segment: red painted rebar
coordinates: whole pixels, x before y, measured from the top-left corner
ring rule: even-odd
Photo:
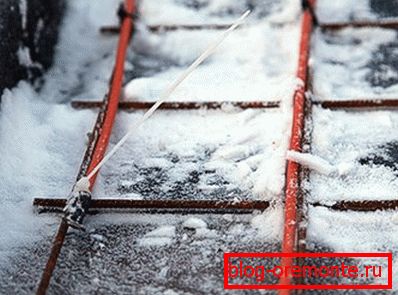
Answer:
[[[121,30],[119,40],[115,65],[108,94],[105,98],[106,103],[98,115],[97,122],[94,128],[92,139],[88,147],[79,173],[78,178],[90,171],[103,157],[107,147],[118,105],[121,90],[124,71],[124,64],[128,45],[131,35],[133,23],[131,18],[127,17],[122,20]],[[68,224],[62,220],[53,243],[49,257],[41,277],[38,288],[36,292],[37,295],[42,295],[46,294],[47,290],[61,250],[68,228]],[[128,14],[133,14],[135,10],[135,0],[125,0],[124,7]],[[91,190],[95,182],[95,175],[91,180]]]
[[[119,100],[121,92],[124,74],[124,67],[127,49],[131,35],[133,24],[131,17],[125,17],[122,22],[115,65],[110,88],[106,116],[102,126],[101,131],[93,156],[87,172],[88,175],[98,164],[104,156],[108,145],[114,121],[118,108]],[[133,14],[135,7],[135,0],[125,0],[125,9],[128,14]],[[92,190],[93,185],[94,185],[97,174],[95,174],[90,180]]]
[[[305,92],[307,89],[308,64],[310,48],[310,39],[312,31],[314,19],[310,9],[306,8],[303,13],[301,28],[301,35],[297,76],[304,83],[294,92],[293,113],[293,120],[289,150],[301,151],[302,139],[304,130]],[[291,253],[295,251],[297,224],[297,199],[299,191],[299,165],[292,161],[287,161],[285,197],[284,231],[282,245],[282,252],[287,253]],[[286,257],[281,259],[281,267],[292,266],[292,258]],[[291,283],[291,277],[282,277],[279,283],[281,285],[287,285]],[[290,294],[290,290],[284,289],[278,291],[280,295]],[[314,8],[315,0],[310,3]]]

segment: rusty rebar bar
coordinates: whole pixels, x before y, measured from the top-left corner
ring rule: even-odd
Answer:
[[[278,108],[281,102],[277,101],[220,101],[222,102],[214,101],[203,101],[205,102],[197,101],[190,102],[188,101],[184,101],[180,102],[165,102],[158,108],[165,110],[184,110],[207,109],[220,109],[226,107],[230,107],[243,109],[256,108]],[[119,109],[128,110],[138,110],[149,109],[155,102],[124,101],[119,102]],[[102,107],[103,101],[77,100],[71,102],[72,107],[79,109],[96,108]]]
[[[310,204],[315,207],[320,207],[320,206],[329,208],[333,210],[342,211],[349,211],[368,212],[372,212],[380,210],[393,210],[398,209],[398,199],[394,200],[374,200],[352,201],[338,201],[331,205],[327,204],[323,204],[319,202],[314,203]]]
[[[172,24],[168,25],[160,24],[158,25],[148,25],[147,28],[150,31],[155,33],[159,32],[163,32],[181,30],[225,30],[229,28],[232,24]],[[105,34],[109,34],[113,35],[115,34],[119,34],[120,30],[120,26],[102,26],[100,29],[100,33]]]
[[[368,109],[375,108],[394,108],[398,107],[398,99],[386,99],[362,99],[340,100],[334,100],[314,101],[313,104],[322,106],[323,108],[334,109],[363,109],[370,108]]]
[[[345,22],[323,23],[319,24],[320,28],[324,30],[339,30],[347,28],[387,28],[394,29],[398,28],[398,19],[393,19],[389,20],[377,20],[359,21]]]
[[[269,201],[255,200],[229,201],[230,200],[158,200],[160,199],[152,200],[143,200],[121,199],[93,199],[90,207],[94,209],[204,209],[215,210],[219,209],[242,210],[266,210],[270,205]],[[63,208],[66,204],[67,199],[59,198],[35,198],[33,202],[34,206],[49,208]]]

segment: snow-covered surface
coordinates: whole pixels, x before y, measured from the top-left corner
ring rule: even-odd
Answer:
[[[99,35],[98,29],[104,20],[116,18],[108,12],[117,9],[119,1],[103,1],[101,5],[78,0],[67,1],[69,9],[62,30],[54,65],[44,78],[45,83],[41,91],[37,92],[34,87],[23,81],[12,90],[6,90],[2,95],[0,118],[0,233],[0,266],[5,267],[9,256],[43,239],[51,239],[60,219],[50,215],[38,215],[33,212],[32,201],[35,196],[52,196],[67,197],[75,180],[87,140],[86,133],[92,128],[96,115],[93,111],[81,111],[77,112],[66,104],[53,104],[57,102],[66,101],[81,94],[83,98],[92,93],[100,97],[104,95],[113,58],[112,51],[115,46],[115,38],[105,39]],[[20,51],[21,62],[29,62],[27,53]]]
[[[320,21],[325,23],[332,22],[344,22],[356,20],[371,20],[376,19],[377,15],[371,10],[370,4],[370,0],[337,0],[333,1],[327,0],[316,0],[316,12],[318,17]]]
[[[310,201],[319,201],[323,203],[340,200],[358,200],[362,199],[371,200],[396,199],[398,186],[397,170],[393,167],[370,160],[369,163],[360,163],[368,158],[372,159],[376,155],[394,163],[395,159],[390,156],[384,146],[398,141],[398,136],[395,131],[398,126],[398,113],[393,111],[353,112],[333,111],[315,107],[313,111],[313,118],[312,153],[333,164],[344,163],[353,163],[351,169],[344,175],[331,175],[327,176],[316,173],[311,173],[310,182],[306,184],[311,191]]]
[[[71,231],[66,240],[50,290],[55,293],[85,294],[89,293],[186,294],[223,294],[222,277],[222,253],[228,251],[280,251],[283,223],[283,191],[286,154],[291,122],[291,96],[298,82],[294,79],[299,41],[299,0],[268,1],[250,1],[257,5],[247,26],[234,33],[213,57],[204,64],[179,88],[172,100],[259,100],[282,99],[283,107],[276,110],[239,110],[226,107],[221,110],[158,111],[101,171],[93,197],[124,197],[132,199],[260,199],[272,201],[272,206],[263,212],[244,215],[185,215],[101,214],[87,218],[87,233]],[[101,99],[105,93],[111,72],[117,38],[100,36],[98,29],[103,24],[117,24],[116,9],[120,0],[92,1],[70,0],[54,66],[45,77],[42,89],[38,92],[24,82],[2,96],[0,120],[0,284],[3,293],[32,294],[41,273],[59,219],[53,216],[34,214],[31,204],[33,196],[66,197],[72,187],[84,150],[86,133],[93,127],[96,111],[73,111],[67,104],[72,99]],[[353,199],[393,199],[398,189],[396,160],[388,147],[397,145],[398,115],[393,111],[351,113],[325,110],[315,107],[313,113],[314,128],[311,155],[294,158],[318,170],[337,169],[338,173],[312,173],[306,187],[309,191],[308,201],[325,203]],[[145,30],[145,24],[229,23],[248,8],[244,1],[170,0],[140,2],[141,17],[126,66],[128,73],[125,99],[153,100],[219,33],[211,31],[182,31],[154,34]],[[396,72],[393,66],[396,31],[372,29],[348,30],[330,35],[316,31],[312,63],[315,67],[315,94],[317,99],[389,96],[394,98]],[[310,206],[308,236],[310,248],[340,251],[396,251],[397,214],[393,212],[360,213],[334,212],[328,209]],[[323,18],[373,18],[368,1],[335,1],[319,0],[318,13]],[[115,144],[142,112],[119,114],[110,144]],[[281,28],[270,23],[288,19],[289,23]],[[26,52],[21,51],[21,62],[28,62]],[[384,52],[379,46],[389,44]],[[379,59],[387,53],[389,60]],[[200,6],[199,12],[192,9],[196,5]]]
[[[367,253],[380,252],[384,253],[389,252],[393,252],[393,289],[398,290],[398,266],[396,261],[398,253],[398,235],[397,237],[398,224],[396,221],[397,211],[359,212],[344,212],[334,211],[326,208],[309,206],[309,221],[307,233],[308,245],[310,249],[326,252],[346,252],[353,253],[358,252]],[[371,266],[375,264],[368,260],[361,261]],[[375,261],[380,264],[380,259]],[[381,283],[385,284],[385,280]]]
[[[34,196],[51,194],[62,196],[68,193],[73,182],[80,160],[80,156],[84,151],[84,143],[81,139],[91,124],[88,119],[92,117],[89,112],[72,112],[69,107],[62,105],[49,105],[41,101],[40,97],[29,84],[22,82],[14,90],[5,92],[2,98],[0,121],[0,176],[0,194],[1,198],[0,215],[0,260],[15,250],[15,246],[23,247],[30,243],[50,234],[53,230],[57,219],[49,216],[38,216],[33,214],[32,201]]]
[[[385,19],[396,20],[398,16],[397,2],[393,0],[337,0],[333,1],[329,0],[316,0],[316,11],[318,19],[323,23],[362,21],[375,21],[379,19]]]
[[[229,36],[215,53],[178,87],[169,99],[173,101],[195,101],[224,100],[228,101],[251,100],[279,100],[291,97],[295,88],[295,75],[298,52],[298,38],[299,32],[297,24],[276,28],[266,23],[239,29]],[[133,40],[133,50],[132,57],[133,71],[137,77],[127,84],[124,94],[126,100],[135,100],[154,101],[165,87],[169,85],[208,45],[218,38],[220,31],[209,30],[193,31],[176,31],[160,34],[148,32],[141,28]],[[155,57],[162,62],[152,62]]]
[[[101,1],[101,5],[97,5],[89,1],[75,0],[67,0],[67,14],[62,26],[60,34],[60,41],[57,48],[56,56],[54,60],[54,65],[47,74],[48,79],[43,87],[43,92],[47,95],[42,95],[43,99],[52,102],[68,102],[72,99],[92,99],[101,100],[107,91],[109,79],[111,75],[115,57],[114,56],[117,44],[117,37],[104,36],[99,33],[100,27],[107,23],[117,23],[118,19],[115,12],[120,2],[119,0],[105,0]]]
[[[34,289],[48,253],[49,245],[60,219],[50,215],[36,215],[31,205],[33,197],[67,197],[72,187],[85,149],[86,133],[91,130],[96,116],[96,111],[77,111],[68,106],[70,99],[100,99],[105,93],[111,72],[117,38],[101,36],[98,32],[100,25],[118,22],[111,10],[115,11],[120,1],[89,2],[74,0],[68,2],[68,12],[62,28],[54,66],[47,73],[40,91],[22,81],[16,88],[5,92],[2,98],[0,123],[0,176],[1,207],[0,212],[0,256],[1,286],[27,294]],[[200,189],[210,192],[223,176],[231,189],[245,189],[251,197],[280,200],[283,184],[286,146],[288,141],[290,109],[241,111],[226,107],[222,111],[160,112],[134,137],[101,175],[95,196],[113,197],[102,192],[112,191],[116,183],[129,187],[132,182],[139,182],[145,173],[154,167],[168,170],[171,180],[178,182],[178,176],[182,179],[180,187],[184,187],[184,176],[195,177],[195,168],[213,174],[214,179],[205,176]],[[215,68],[229,67],[228,72],[235,74],[241,63],[252,63],[245,73],[246,77],[260,60],[252,52],[252,60],[247,52],[255,47],[248,37],[245,56],[241,60],[232,52],[240,46],[238,40],[248,33],[255,42],[263,38],[262,33],[272,36],[267,40],[285,46],[273,52],[264,44],[259,47],[270,54],[269,67],[264,68],[265,54],[257,70],[262,84],[270,82],[260,75],[263,68],[269,76],[276,75],[283,85],[290,83],[286,93],[281,97],[289,107],[289,98],[297,83],[293,80],[295,52],[291,53],[287,43],[298,39],[298,28],[274,31],[263,23],[251,31],[245,28],[232,39],[229,47],[223,48],[212,62],[220,61]],[[194,231],[191,249],[195,249],[202,243],[213,248],[227,236],[231,245],[238,240],[237,247],[254,240],[261,249],[277,249],[282,233],[282,206],[269,208],[264,214],[247,215],[243,225],[239,217],[223,215],[225,226],[215,221],[222,217],[199,217],[208,226],[185,230]],[[97,218],[88,218],[88,228],[98,226],[97,220],[111,224],[117,222],[134,224],[142,220],[158,223],[135,238],[135,244],[146,251],[152,247],[174,247],[179,239],[192,239],[187,235],[178,234],[190,217],[183,216],[177,224],[172,218],[130,215],[102,215]],[[181,69],[218,34],[204,30],[201,35],[187,36],[193,40],[198,37],[204,41],[171,55],[187,35],[171,37],[160,35],[158,41],[153,41],[154,36],[139,32],[134,39],[149,39],[139,45],[143,48],[155,42],[166,42],[158,59],[170,54]],[[115,128],[112,143],[123,135],[130,124],[141,113],[121,113]],[[87,238],[100,249],[106,246],[111,234],[107,229],[104,233],[91,232],[83,236],[75,232],[76,236]],[[143,198],[145,189],[126,196],[132,198]],[[126,62],[127,70],[135,71],[134,60]],[[62,271],[62,265],[69,267],[69,259],[61,258],[59,267]],[[282,32],[292,39],[274,40]],[[166,197],[173,188],[166,185],[163,189]],[[143,169],[134,177],[130,174],[136,172],[134,165]],[[176,77],[169,73],[163,85]],[[133,60],[138,47],[134,44],[131,53]],[[102,181],[107,172],[113,174],[107,181]],[[242,196],[234,193],[230,199],[237,200]],[[21,266],[32,271],[20,272]],[[268,88],[261,85],[264,96]],[[197,197],[189,191],[185,196]],[[65,248],[77,253],[71,246]],[[217,99],[214,95],[205,99]],[[152,135],[144,138],[144,132]],[[153,182],[149,186],[157,188]]]
[[[319,30],[314,34],[313,43],[313,53],[312,62],[314,70],[314,92],[316,100],[326,100],[372,98],[396,98],[398,95],[398,72],[393,61],[396,59],[396,46],[394,45],[397,39],[397,35],[395,30],[371,28],[355,29],[349,28],[338,32],[330,33],[324,33]]]
[[[241,111],[235,110],[231,112],[200,110],[198,111],[161,111],[143,125],[126,144],[121,152],[116,154],[102,169],[94,195],[100,197],[127,197],[151,199],[168,198],[201,199],[205,198],[226,199],[242,198],[259,199],[274,199],[281,196],[284,183],[285,155],[288,141],[289,121],[282,112],[275,110],[249,110]],[[118,116],[114,134],[111,140],[111,145],[125,133],[130,124],[142,115],[139,111],[134,113],[122,113]]]
[[[149,25],[168,24],[221,24],[230,23],[238,16],[249,9],[253,11],[250,22],[268,21],[281,22],[295,21],[300,13],[300,0],[281,0],[277,1],[273,0],[236,1],[224,0],[164,0],[160,1],[156,0],[141,0],[139,3],[139,13],[141,21]]]

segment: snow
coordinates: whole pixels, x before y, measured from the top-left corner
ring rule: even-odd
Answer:
[[[21,46],[18,49],[17,54],[18,60],[20,65],[24,66],[28,68],[35,67],[39,69],[42,69],[42,65],[40,63],[34,62],[32,60],[29,47]]]
[[[162,226],[146,234],[145,235],[145,236],[138,240],[138,244],[141,246],[163,246],[168,245],[172,243],[172,239],[175,235],[175,227],[173,226]]]
[[[279,1],[269,0],[256,0],[249,3],[242,1],[219,0],[215,1],[200,0],[196,1],[184,0],[185,1],[164,0],[160,1],[154,0],[143,0],[139,2],[139,8],[140,20],[144,23],[149,25],[168,24],[220,24],[231,23],[234,19],[245,11],[249,9],[253,10],[252,17],[250,22],[254,23],[262,21],[287,22],[296,20],[301,8],[299,0],[283,0]],[[199,8],[195,10],[195,6]]]
[[[59,218],[51,215],[36,215],[32,207],[33,197],[67,197],[71,190],[85,149],[86,132],[91,129],[96,117],[95,111],[75,111],[66,104],[56,104],[80,95],[84,97],[93,93],[96,98],[104,95],[108,83],[107,78],[111,73],[109,69],[113,62],[112,54],[115,44],[115,38],[102,39],[97,30],[103,21],[118,19],[108,12],[117,9],[119,1],[102,1],[101,5],[78,0],[68,1],[68,11],[62,28],[54,65],[44,78],[45,83],[41,90],[25,82],[20,82],[14,89],[4,91],[1,100],[0,125],[0,233],[0,268],[8,267],[10,258],[18,256],[23,249],[27,249],[43,239],[50,242],[59,223]],[[33,66],[29,52],[21,46],[18,52],[20,63],[29,67]],[[110,55],[109,59],[103,56]],[[24,5],[23,0],[19,4]]]
[[[299,37],[299,17],[300,1],[250,1],[257,5],[247,25],[231,35],[223,46],[186,81],[170,100],[191,101],[282,100],[281,109],[243,110],[225,104],[221,110],[159,111],[126,143],[121,152],[101,169],[93,196],[99,198],[159,199],[268,200],[272,205],[262,213],[214,215],[146,214],[100,214],[87,218],[88,233],[71,231],[66,240],[68,252],[61,255],[54,281],[80,282],[61,290],[59,284],[51,285],[53,293],[90,293],[93,289],[126,291],[123,280],[137,288],[137,293],[166,294],[181,293],[166,283],[167,278],[188,289],[194,287],[206,294],[222,294],[222,279],[216,271],[203,279],[197,272],[212,265],[223,267],[219,253],[230,251],[280,251],[284,219],[283,204],[286,156],[291,126],[291,109],[293,92],[301,82],[295,78]],[[33,196],[66,197],[72,188],[85,147],[84,139],[94,123],[97,111],[76,111],[67,106],[71,99],[101,99],[107,90],[117,38],[100,36],[99,26],[119,23],[114,12],[120,0],[94,1],[69,0],[67,15],[63,25],[54,66],[44,78],[44,85],[40,90],[24,82],[3,94],[0,117],[0,259],[1,282],[9,290],[16,290],[8,278],[15,278],[20,289],[31,291],[35,285],[59,219],[51,215],[39,215],[32,211]],[[398,187],[395,167],[376,163],[360,164],[369,155],[389,156],[382,145],[397,142],[398,115],[394,111],[358,112],[332,111],[314,107],[311,154],[289,152],[288,157],[312,168],[309,182],[304,184],[310,193],[307,201],[328,204],[340,200],[393,199]],[[248,8],[244,1],[142,0],[140,4],[140,21],[129,52],[124,100],[154,101],[160,93],[220,32],[210,30],[149,33],[146,24],[172,24],[229,23]],[[385,87],[370,85],[367,76],[373,73],[381,80],[394,80],[398,74],[388,64],[375,72],[369,67],[379,46],[396,40],[396,31],[383,29],[347,29],[331,35],[316,30],[311,63],[315,70],[315,99],[344,99],[356,97],[395,97],[397,89],[395,84]],[[350,213],[309,206],[308,242],[311,249],[327,248],[336,251],[392,251],[397,254],[397,212]],[[367,1],[319,1],[317,11],[322,20],[332,14],[337,19],[372,18]],[[111,140],[112,147],[141,115],[142,111],[119,113]],[[21,47],[20,62],[29,65],[28,53]],[[180,275],[185,266],[189,267],[191,276]],[[155,281],[142,283],[142,277],[153,277]],[[274,25],[283,21],[290,22],[281,26]]]
[[[321,174],[328,175],[329,175],[336,171],[335,167],[333,166],[325,160],[319,157],[320,156],[315,156],[308,153],[301,153],[296,151],[290,150],[287,153],[287,159],[295,162],[305,167],[307,167]]]
[[[205,228],[207,227],[207,224],[201,219],[196,217],[192,217],[188,219],[183,223],[183,226],[186,228],[196,229]]]
[[[2,98],[0,118],[0,162],[0,200],[2,205],[0,209],[0,230],[2,234],[0,240],[0,260],[4,259],[18,247],[23,247],[50,235],[54,230],[58,219],[51,216],[38,216],[32,213],[32,199],[36,196],[65,196],[71,188],[80,160],[80,156],[84,151],[84,143],[81,139],[90,125],[87,119],[91,117],[87,111],[79,113],[71,111],[69,107],[61,105],[48,105],[40,100],[39,96],[28,83],[22,82],[11,91],[6,90]]]
[[[381,146],[398,141],[397,135],[394,131],[398,124],[398,116],[396,112],[392,111],[352,112],[326,110],[318,107],[313,107],[313,116],[312,152],[315,156],[320,157],[331,163],[340,163],[340,170],[346,170],[346,175],[325,176],[317,173],[311,173],[310,182],[305,184],[311,191],[310,201],[317,201],[326,202],[342,200],[374,200],[395,199],[398,183],[396,173],[393,168],[385,165],[370,163],[362,166],[359,161],[375,154],[387,158],[386,149]]]
[[[60,41],[57,46],[56,57],[54,60],[54,65],[48,72],[46,82],[42,89],[44,99],[53,102],[68,102],[72,99],[92,99],[101,100],[107,91],[112,68],[115,60],[114,54],[117,43],[117,37],[102,36],[99,31],[100,27],[107,23],[114,24],[118,23],[117,14],[112,12],[117,10],[120,0],[110,0],[102,1],[100,6],[89,1],[73,0],[67,2],[67,9],[60,34]]]
[[[175,227],[173,226],[162,226],[146,234],[145,237],[173,237],[175,234]]]
[[[348,162],[344,163],[340,163],[334,166],[324,159],[318,156],[308,153],[301,153],[290,149],[287,153],[287,159],[295,162],[318,173],[325,175],[334,176],[338,175],[341,176],[345,175],[352,170],[354,164]]]
[[[224,101],[255,100],[282,100],[293,95],[297,57],[298,35],[298,25],[289,25],[279,28],[274,28],[265,23],[237,30],[230,36],[226,40],[209,60],[198,68],[175,92],[171,97],[170,101],[204,101],[209,100]],[[141,29],[133,39],[133,64],[137,64],[136,59],[140,59],[141,66],[137,69],[139,76],[128,83],[125,88],[124,95],[126,100],[136,100],[153,101],[157,99],[164,88],[172,81],[212,42],[218,38],[221,32],[212,30],[190,31],[175,31],[162,34],[151,33]],[[168,62],[159,68],[158,64],[148,63],[154,57]],[[148,64],[142,65],[147,58]],[[146,75],[152,71],[154,75]],[[291,41],[297,39],[297,43]]]
[[[257,229],[257,237],[263,239],[280,240],[282,237],[283,229],[282,231],[283,225],[283,207],[279,205],[276,205],[267,210],[263,214],[259,214],[253,217],[252,216],[251,224],[253,228]]]
[[[396,216],[396,211],[358,212],[341,212],[319,207],[314,207],[310,206],[308,214],[309,218],[308,230],[307,231],[308,245],[310,249],[316,248],[324,252],[346,252],[351,253],[360,252],[364,253],[383,252],[393,252],[393,261],[395,261],[398,253],[398,237],[396,233],[398,229],[398,225],[393,221]],[[393,263],[393,291],[398,289],[397,273],[398,274],[397,264]]]
[[[27,0],[19,0],[19,8],[22,18],[21,22],[22,24],[22,30],[26,30],[27,18],[27,8],[28,10]]]
[[[395,30],[372,28],[357,29],[350,28],[332,33],[323,33],[318,29],[314,35],[313,42],[314,92],[315,100],[337,100],[367,98],[397,98],[398,88],[397,83],[390,83],[386,86],[380,85],[371,85],[371,81],[378,84],[382,81],[398,77],[398,74],[394,68],[391,60],[384,60],[378,61],[375,69],[373,64],[378,56],[383,56],[380,52],[376,54],[382,44],[386,45],[396,40],[397,36]],[[389,57],[390,54],[393,60],[395,52],[392,46],[392,49],[386,49]]]
[[[97,234],[91,234],[90,237],[94,240],[101,242],[105,241],[106,239],[103,235]]]
[[[128,139],[132,135],[156,112],[163,103],[169,99],[171,95],[187,77],[193,73],[197,68],[200,65],[213,54],[222,43],[236,28],[242,24],[250,13],[250,10],[248,10],[243,14],[227,29],[220,35],[218,39],[209,44],[207,48],[178,76],[175,79],[168,87],[164,89],[155,103],[146,111],[142,117],[133,124],[132,124],[127,132],[113,147],[104,157],[90,172],[86,177],[89,179],[96,175],[99,170],[122,146]]]
[[[330,22],[346,22],[354,20],[368,20],[375,19],[376,16],[371,10],[369,3],[370,0],[337,0],[333,1],[327,0],[317,0],[316,3],[316,10],[317,16],[321,22],[327,23]]]
[[[290,132],[290,126],[285,114],[277,110],[247,110],[230,113],[215,110],[199,111],[160,111],[140,128],[134,136],[127,141],[121,153],[117,153],[101,170],[94,193],[97,197],[125,198],[127,193],[139,193],[146,199],[191,198],[233,199],[236,195],[244,198],[268,200],[281,197],[284,183],[285,155],[288,142],[286,132]],[[119,113],[114,131],[110,147],[125,134],[127,128],[136,120],[142,116],[141,111],[132,113]],[[249,137],[246,130],[250,130]]]

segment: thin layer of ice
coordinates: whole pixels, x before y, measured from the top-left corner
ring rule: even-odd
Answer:
[[[259,214],[201,215],[201,219],[209,225],[206,233],[182,227],[185,220],[196,217],[192,215],[168,214],[155,215],[139,214],[101,214],[87,219],[87,232],[72,231],[68,234],[49,288],[48,293],[55,294],[71,293],[76,294],[106,293],[163,294],[169,289],[179,294],[231,294],[230,290],[223,290],[223,252],[279,251],[282,228],[281,220],[273,217],[282,215],[282,207],[273,207],[265,210],[262,228],[275,229],[266,236],[262,235],[259,229],[252,227],[251,220]],[[0,270],[0,283],[4,293],[31,294],[41,274],[37,267],[44,264],[48,254],[49,240],[45,239],[31,248],[13,257],[13,267],[5,271]],[[139,241],[159,228],[166,229],[175,227],[175,234],[168,236],[170,243],[163,245],[140,245]]]

